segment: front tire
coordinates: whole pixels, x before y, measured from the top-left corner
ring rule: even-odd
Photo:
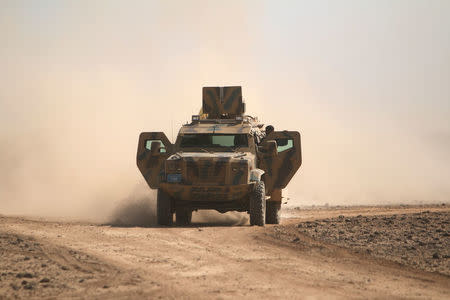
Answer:
[[[176,224],[180,226],[185,226],[190,224],[192,219],[192,210],[191,210],[188,208],[177,208],[176,211]]]
[[[267,201],[266,204],[266,224],[279,224],[280,222],[280,213],[281,203],[279,202],[271,201]]]
[[[157,198],[157,222],[160,226],[161,225],[169,226],[173,224],[173,210],[172,212],[173,200],[169,197],[170,196],[160,189],[158,189]]]
[[[266,203],[265,192],[265,185],[263,181],[260,181],[256,183],[254,188],[250,196],[249,210],[250,216],[250,225],[264,226],[265,224]]]

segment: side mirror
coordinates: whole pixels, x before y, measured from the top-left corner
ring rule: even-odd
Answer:
[[[277,156],[278,153],[277,148],[277,144],[275,140],[270,140],[262,143],[258,148],[258,150],[266,156],[272,157]]]
[[[160,154],[161,147],[161,143],[159,142],[152,142],[150,149],[151,153],[152,156],[156,156]]]

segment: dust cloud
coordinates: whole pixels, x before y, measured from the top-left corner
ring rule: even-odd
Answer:
[[[0,213],[70,217],[107,221],[112,215],[118,223],[146,225],[145,216],[154,216],[154,193],[148,189],[135,164],[137,140],[140,131],[164,131],[172,142],[180,126],[200,109],[202,86],[242,85],[248,113],[279,129],[299,130],[302,135],[303,165],[288,187],[290,205],[333,205],[448,202],[450,198],[450,89],[449,34],[448,18],[440,18],[443,11],[414,1],[406,6],[415,13],[407,14],[400,4],[382,4],[372,9],[360,4],[329,6],[333,11],[332,19],[321,5],[291,4],[300,7],[292,9],[285,5],[255,2],[208,5],[201,1],[174,5],[163,2],[149,2],[139,7],[130,5],[73,3],[36,6],[15,1],[3,1],[0,10],[0,34],[2,45],[0,52]],[[224,15],[233,15],[235,21],[227,24],[220,22]],[[193,216],[210,223],[209,214]],[[407,25],[415,23],[413,34]],[[379,15],[391,15],[380,21]]]
[[[247,223],[249,219],[247,213],[234,212],[220,213],[213,210],[199,210],[201,211],[194,212],[192,218],[192,222],[201,225],[229,226],[236,226],[243,225]]]
[[[150,190],[146,184],[143,183],[136,186],[130,195],[119,202],[112,212],[110,216],[106,218],[105,224],[120,227],[135,227],[133,226],[148,227],[157,226],[156,217],[156,191]],[[248,217],[246,213],[233,212],[221,213],[211,210],[202,210],[193,212],[192,220],[193,226],[207,226],[211,225],[216,226],[237,226],[246,224],[248,221]]]
[[[142,183],[137,185],[129,196],[121,200],[113,210],[110,216],[106,218],[105,224],[120,227],[135,227],[133,226],[148,227],[157,226],[156,217],[156,191],[150,190],[146,184]],[[193,226],[207,226],[211,225],[216,226],[237,226],[246,224],[248,221],[248,217],[246,213],[233,212],[221,213],[211,210],[201,210],[193,212],[192,220]]]
[[[132,226],[148,227],[157,225],[156,220],[156,193],[150,190],[147,186],[139,185],[135,189],[130,195],[119,202],[108,219],[107,224],[120,227],[134,227]]]

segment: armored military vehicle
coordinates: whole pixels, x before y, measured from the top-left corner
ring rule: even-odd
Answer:
[[[296,131],[276,131],[273,126],[261,124],[257,118],[245,114],[245,106],[240,85],[230,87],[203,87],[203,105],[199,115],[193,115],[191,123],[182,126],[173,145],[163,132],[141,132],[139,139],[137,153],[137,166],[150,187],[157,190],[157,222],[161,225],[172,225],[174,212],[176,216],[176,223],[180,225],[190,224],[193,211],[201,209],[213,209],[223,213],[229,211],[249,212],[251,225],[278,224],[283,191],[302,163],[300,134]]]

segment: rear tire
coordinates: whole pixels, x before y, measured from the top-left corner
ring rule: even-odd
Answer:
[[[181,226],[185,226],[191,224],[192,216],[192,210],[191,210],[188,208],[177,208],[176,211],[176,224]]]
[[[249,210],[250,216],[250,225],[264,226],[265,224],[266,203],[265,194],[265,185],[263,181],[260,181],[256,183],[254,188],[250,196]]]
[[[160,226],[161,225],[169,226],[173,224],[173,210],[172,212],[173,201],[165,192],[160,189],[158,189],[157,198],[157,222]]]
[[[267,201],[266,204],[266,224],[279,224],[280,222],[280,213],[281,203],[279,202],[271,201]]]

